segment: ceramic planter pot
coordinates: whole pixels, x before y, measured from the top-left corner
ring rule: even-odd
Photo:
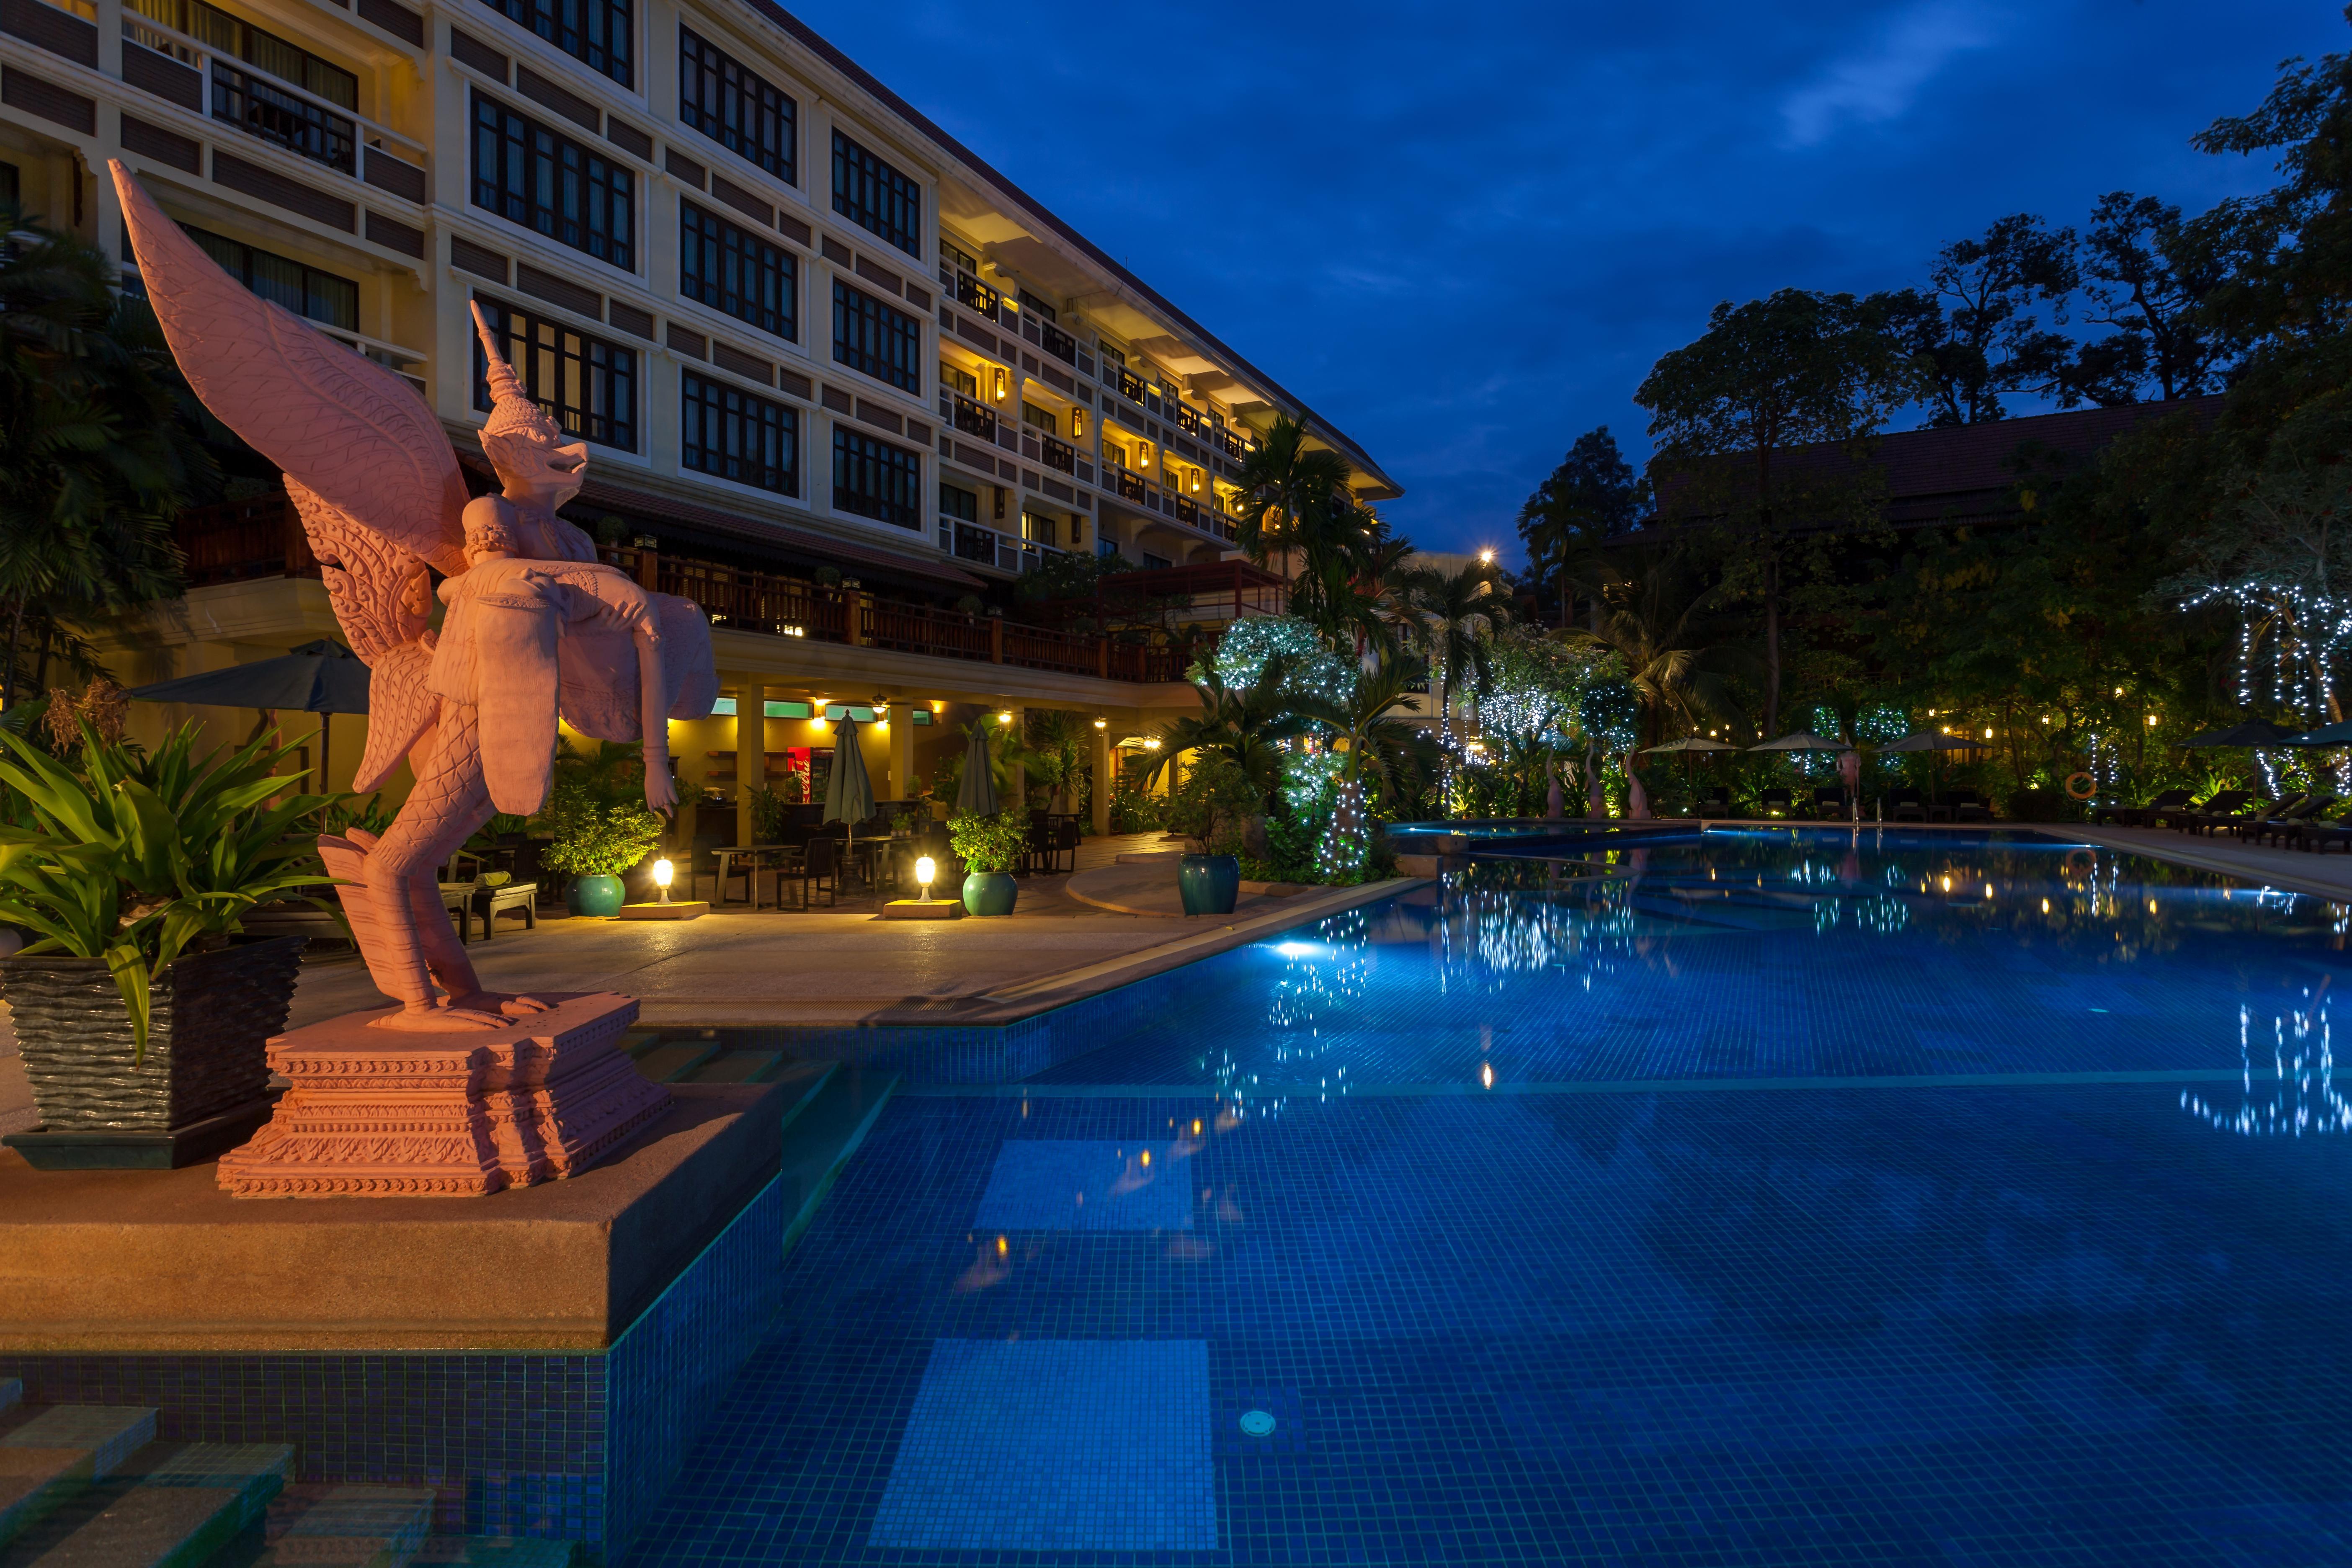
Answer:
[[[1234,910],[1239,892],[1240,872],[1238,858],[1233,855],[1200,855],[1186,853],[1180,858],[1179,887],[1185,915],[1229,914]]]
[[[598,874],[574,878],[566,895],[566,906],[575,917],[609,918],[618,914],[625,900],[625,889],[620,877]]]
[[[227,947],[182,955],[152,984],[150,1037],[142,1058],[137,1053],[129,1013],[104,960],[47,955],[0,959],[0,994],[7,1001],[41,1126],[4,1139],[37,1169],[174,1168],[205,1160],[244,1142],[271,1114],[266,1042],[285,1028],[305,938],[286,935],[236,939]]]
[[[1018,886],[1012,874],[1002,872],[975,872],[967,874],[962,884],[962,902],[967,911],[973,916],[1010,916],[1015,906]]]

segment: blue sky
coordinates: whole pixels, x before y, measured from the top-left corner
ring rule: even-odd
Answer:
[[[1516,509],[1580,431],[1607,423],[1637,465],[1650,447],[1632,392],[1657,355],[1696,336],[1712,304],[1790,286],[1863,291],[1922,280],[1935,249],[2015,210],[2078,224],[2101,193],[2128,188],[2191,208],[2270,183],[2268,166],[2196,154],[2186,140],[2218,114],[2252,108],[2284,58],[2352,46],[2339,6],[2318,0],[1673,0],[1577,4],[1139,0],[1103,10],[1017,0],[987,8],[929,0],[800,0],[796,13],[1367,447],[1409,493],[1384,510],[1402,531],[1431,549],[1513,544]]]

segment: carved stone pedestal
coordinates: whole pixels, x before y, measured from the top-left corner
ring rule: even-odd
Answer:
[[[666,1113],[671,1100],[667,1089],[644,1079],[616,1042],[639,1011],[635,999],[604,993],[550,996],[553,1010],[517,1020],[511,1028],[459,1034],[407,1034],[369,1026],[378,1012],[355,1013],[276,1037],[268,1046],[270,1065],[292,1081],[268,1126],[218,1163],[220,1186],[238,1197],[478,1196],[578,1173]]]

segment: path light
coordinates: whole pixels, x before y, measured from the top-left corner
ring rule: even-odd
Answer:
[[[666,858],[656,858],[652,868],[653,879],[659,892],[658,903],[667,904],[670,902],[670,889],[674,877],[674,868],[671,861]]]
[[[936,866],[934,859],[929,856],[917,858],[915,866],[915,876],[920,887],[922,901],[931,902],[929,888],[935,879]]]

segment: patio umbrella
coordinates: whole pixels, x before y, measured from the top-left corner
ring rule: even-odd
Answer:
[[[1685,758],[1685,789],[1692,788],[1690,755],[1694,753],[1719,752],[1738,750],[1738,746],[1696,736],[1688,736],[1647,749],[1641,754],[1682,753]]]
[[[1931,765],[1931,781],[1936,797],[1940,802],[1940,754],[1948,752],[1986,750],[1990,744],[1964,736],[1957,736],[1940,732],[1923,731],[1913,733],[1877,748],[1879,753],[1935,753]]]
[[[848,827],[848,844],[854,849],[855,825],[872,817],[876,805],[871,782],[858,745],[858,727],[856,721],[845,713],[838,722],[835,752],[827,784],[823,822],[844,822]]]
[[[331,714],[369,712],[370,669],[346,647],[331,640],[321,639],[299,647],[287,655],[150,684],[130,690],[126,695],[136,700],[277,710],[296,710],[320,713],[320,787],[326,787]]]
[[[2286,742],[2294,736],[2294,732],[2264,721],[2249,721],[2232,726],[2195,735],[2179,743],[2187,749],[2204,749],[2226,747],[2265,748]]]
[[[2352,721],[2327,725],[2304,733],[2292,736],[2276,743],[2284,746],[2304,748],[2352,747]]]
[[[984,723],[975,722],[971,728],[956,803],[957,814],[993,815],[999,809]]]
[[[1747,750],[1757,752],[1790,752],[1821,751],[1843,752],[1853,749],[1843,741],[1822,737],[1810,731],[1800,731],[1766,742]]]

